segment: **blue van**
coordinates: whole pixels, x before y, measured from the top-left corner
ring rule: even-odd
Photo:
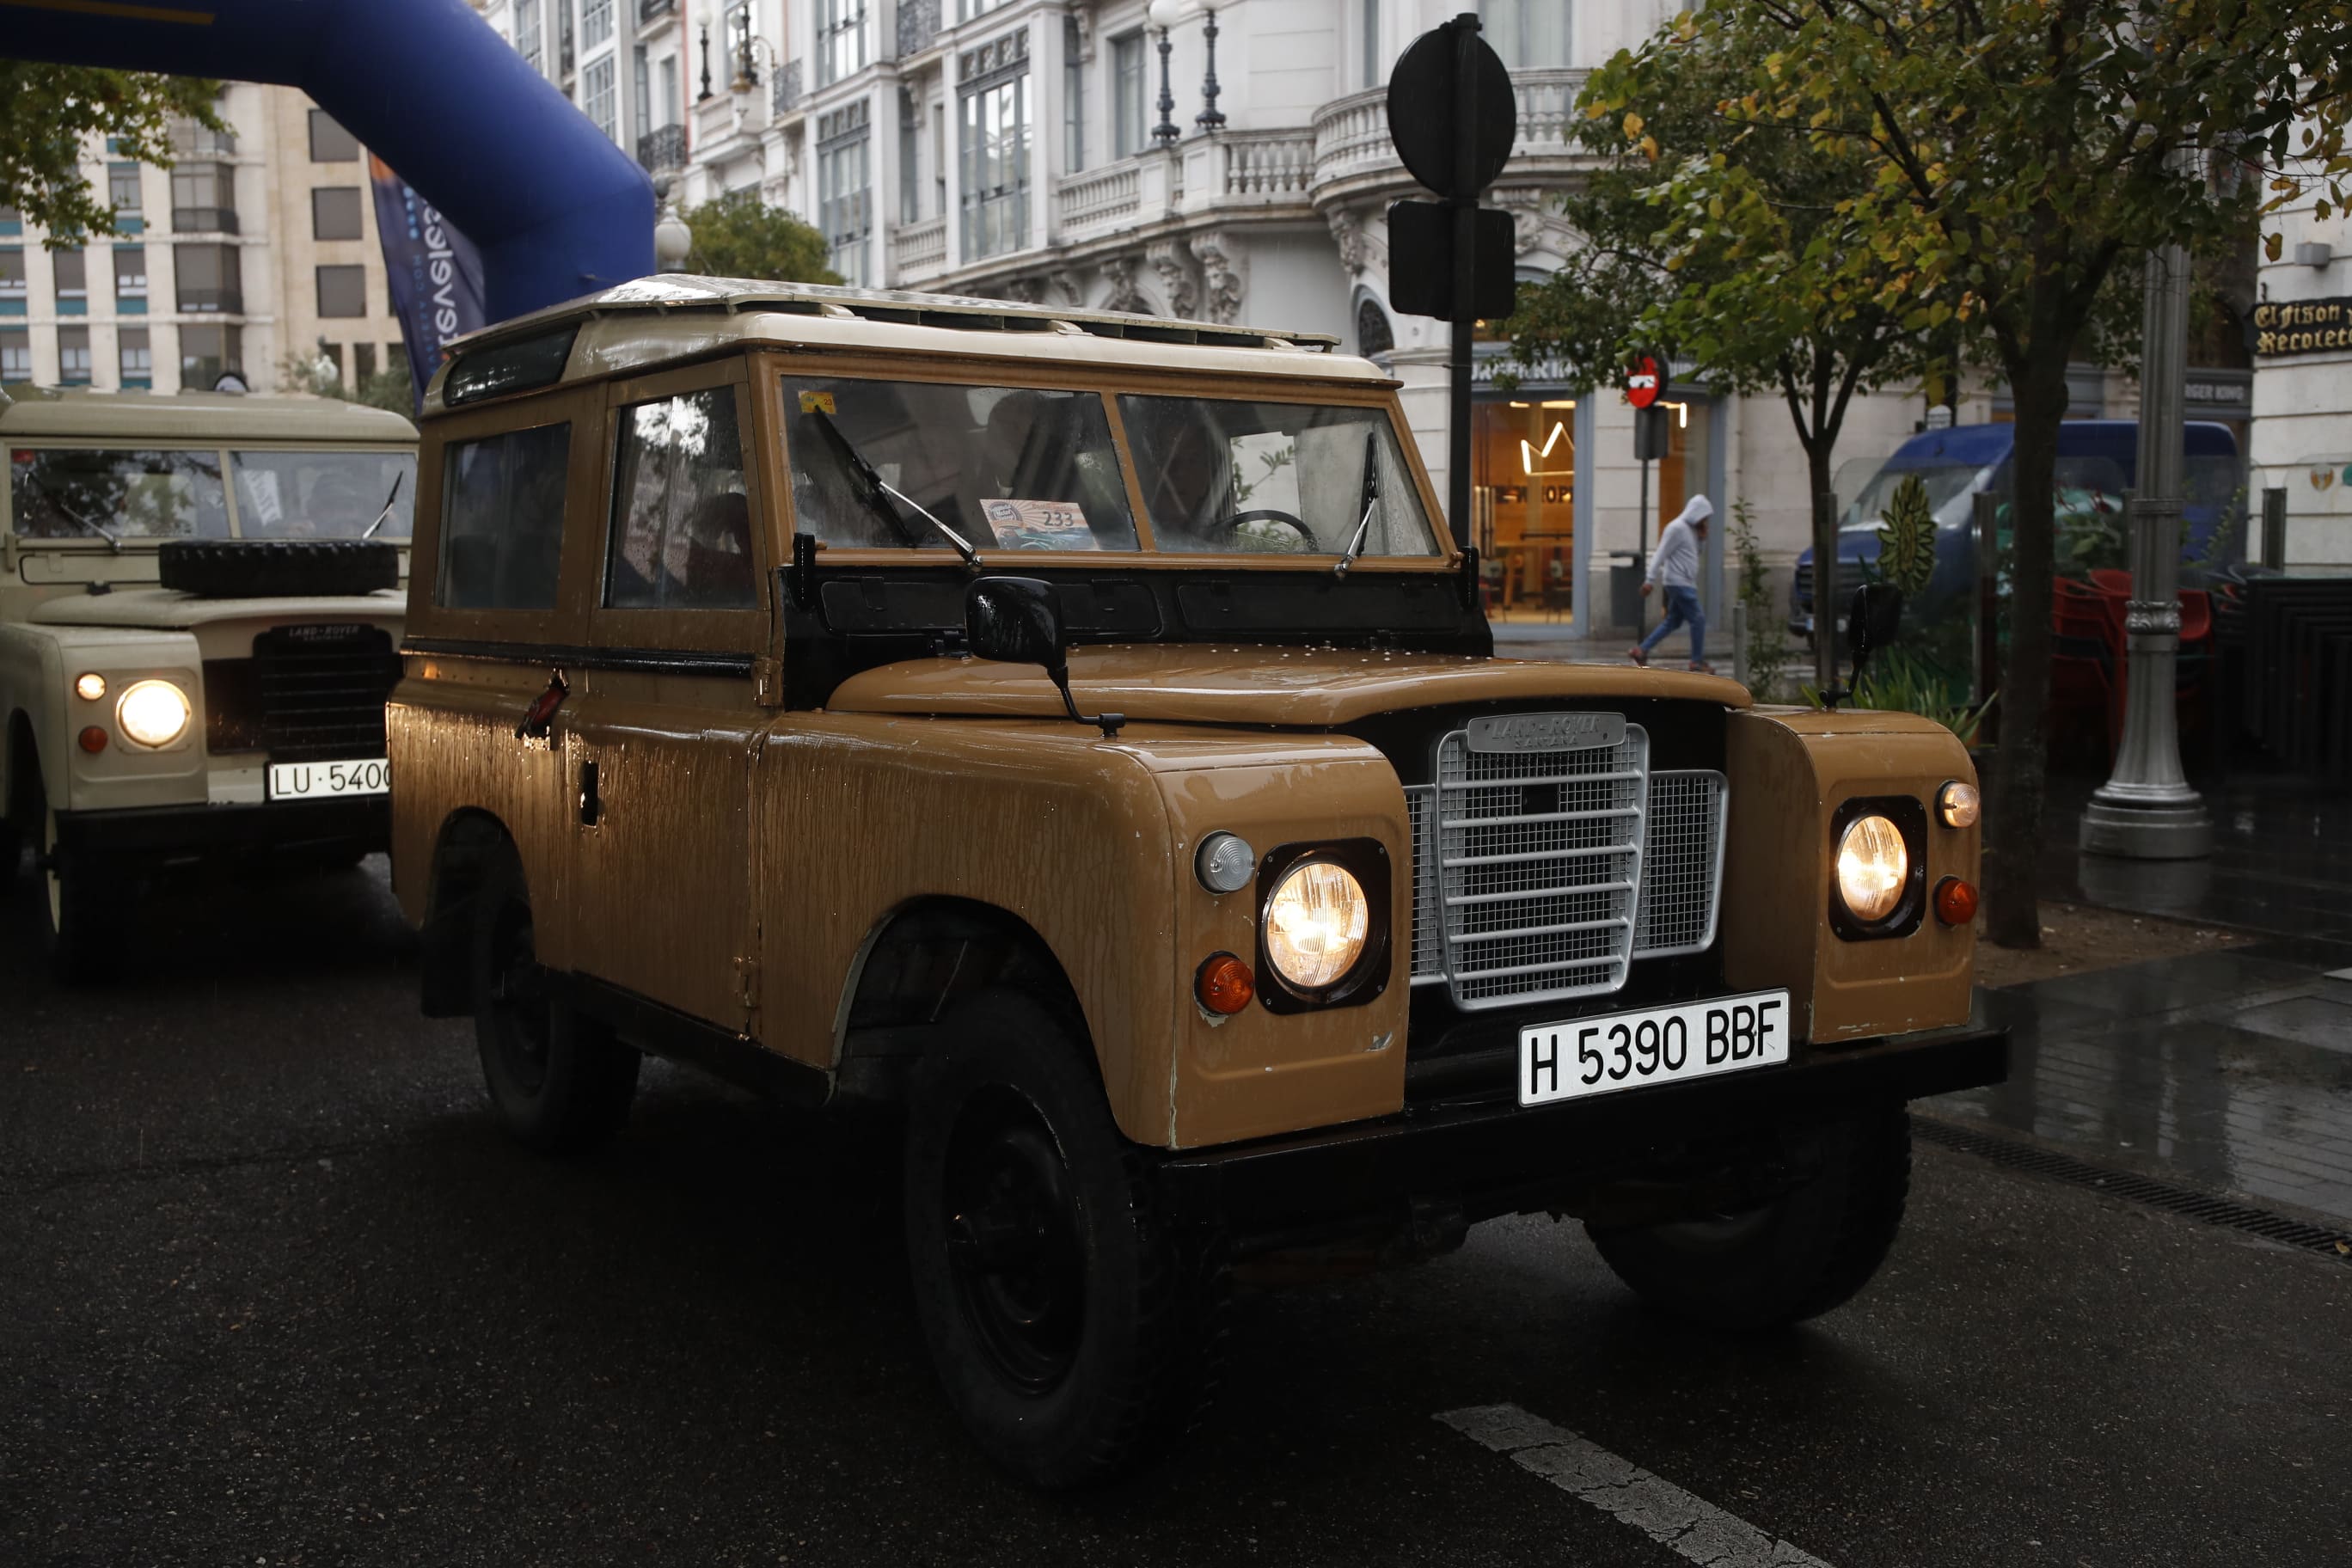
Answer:
[[[1898,484],[1916,473],[1925,485],[1937,528],[1935,570],[1919,608],[1969,591],[1975,575],[1971,497],[1981,489],[2007,495],[2012,488],[2013,424],[1995,423],[1925,431],[1906,441],[1872,476],[1840,519],[1839,552],[1841,582],[1859,582],[1855,563],[1877,560],[1881,518]],[[2056,475],[2062,563],[2071,531],[2109,527],[2126,540],[2125,501],[2135,482],[2138,424],[2129,420],[2071,420],[2060,426]],[[2205,559],[2216,527],[2242,502],[2242,468],[2236,440],[2228,426],[2208,421],[2186,423],[2184,561]],[[1809,642],[1813,633],[1812,549],[1798,557],[1790,601],[1790,632]],[[2246,544],[2242,527],[2226,542],[2223,561],[2242,561]]]

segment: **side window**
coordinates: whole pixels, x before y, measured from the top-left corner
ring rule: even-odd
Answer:
[[[446,450],[441,553],[436,599],[446,609],[551,609],[555,605],[563,524],[570,426],[558,424],[451,444]]]
[[[620,409],[604,605],[610,609],[748,609],[758,605],[751,503],[746,496],[735,391],[720,387],[627,405]]]

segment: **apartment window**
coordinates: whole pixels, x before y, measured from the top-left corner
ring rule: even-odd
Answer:
[[[314,238],[320,240],[354,240],[362,238],[362,194],[358,186],[314,187],[311,195]]]
[[[54,252],[52,256],[54,282],[58,314],[82,314],[87,310],[87,252],[79,247]]]
[[[899,167],[900,181],[898,223],[907,224],[917,222],[920,216],[920,179],[919,154],[921,124],[918,100],[914,92],[903,85],[898,89]]]
[[[241,327],[221,324],[191,324],[179,328],[182,384],[201,390],[212,388],[225,374],[243,371]]]
[[[33,377],[29,330],[22,327],[0,328],[0,383],[29,383]]]
[[[631,106],[641,132],[653,126],[654,104],[651,92],[650,63],[647,50],[641,44],[633,50],[633,97]]]
[[[1079,26],[1075,17],[1065,17],[1063,32],[1064,86],[1063,117],[1065,142],[1063,157],[1066,174],[1082,171],[1086,165],[1085,144],[1085,78]]]
[[[316,269],[316,289],[318,314],[322,318],[349,318],[365,316],[365,268],[358,265],[319,266]]]
[[[824,86],[854,73],[866,63],[866,0],[816,0],[815,19],[816,47],[816,85]]]
[[[177,307],[182,312],[215,312],[243,313],[240,255],[237,247],[223,244],[174,245],[173,249]]]
[[[608,55],[586,65],[582,79],[581,108],[608,140],[615,135],[615,61]]]
[[[1363,83],[1367,88],[1378,86],[1382,82],[1380,29],[1381,24],[1381,0],[1361,0],[1361,51]]]
[[[192,119],[183,118],[173,121],[171,137],[173,153],[175,160],[209,159],[234,156],[236,152],[236,137],[232,130],[213,131]],[[116,143],[110,138],[109,151],[115,151]]]
[[[1028,195],[1029,82],[1026,48],[1026,30],[1008,34],[959,58],[962,249],[966,260],[1003,254],[1024,247],[1027,239]]]
[[[90,332],[87,326],[58,328],[58,340],[60,364],[60,384],[69,385],[89,385],[92,380],[91,366]]]
[[[118,216],[136,215],[142,211],[143,202],[141,165],[135,163],[116,162],[109,164],[109,186],[110,205]]]
[[[310,161],[317,163],[356,162],[360,150],[355,138],[323,110],[313,108],[309,112],[309,138]]]
[[[998,8],[1009,0],[959,0],[959,21],[968,21]]]
[[[174,168],[171,174],[173,230],[182,233],[236,233],[240,231],[236,208],[234,166],[215,163],[190,163]]]
[[[354,385],[362,385],[375,375],[377,367],[376,348],[373,343],[362,342],[352,345]]]
[[[117,312],[145,310],[148,289],[146,250],[143,246],[118,246],[112,251]]]
[[[542,0],[514,0],[513,40],[516,50],[535,72],[542,69]]]
[[[870,219],[868,110],[861,99],[819,117],[817,153],[819,195],[819,226],[829,245],[831,268],[849,285],[862,285],[869,279],[866,262]]]
[[[25,253],[19,247],[0,247],[0,312],[22,314],[25,310],[27,289]]]
[[[1146,145],[1147,105],[1146,38],[1141,30],[1111,39],[1112,109],[1112,139],[1114,157],[1124,158],[1139,154]]]
[[[568,79],[575,70],[574,18],[572,0],[553,0],[556,13],[557,51],[559,74]]]
[[[152,362],[150,331],[147,328],[123,328],[118,331],[118,354],[120,384],[125,387],[150,387],[152,382]]]
[[[583,0],[580,20],[580,47],[583,52],[593,50],[611,38],[614,31],[614,0]]]
[[[22,218],[20,210],[11,207],[0,207],[0,234],[17,235],[22,234]]]
[[[1568,68],[1570,16],[1569,0],[1482,0],[1479,7],[1485,36],[1509,69],[1523,70]]]

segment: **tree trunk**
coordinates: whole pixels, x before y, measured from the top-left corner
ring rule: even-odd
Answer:
[[[2012,521],[2012,592],[2009,611],[2010,649],[2000,696],[2000,736],[1986,831],[1984,876],[1988,937],[2004,948],[2039,947],[2038,872],[2042,851],[2045,757],[2044,728],[2051,658],[2054,557],[2054,471],[2059,426],[2067,406],[2065,341],[2042,348],[2039,337],[2024,363],[2011,372],[2015,405]]]
[[[1835,682],[1838,669],[1837,636],[1842,616],[1838,596],[1838,528],[1832,462],[1834,437],[1816,429],[1814,438],[1806,444],[1812,510],[1813,584],[1812,588],[1816,689],[1825,693]]]

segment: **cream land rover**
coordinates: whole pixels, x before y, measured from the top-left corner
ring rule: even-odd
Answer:
[[[415,428],[399,415],[321,398],[18,389],[0,397],[0,875],[14,878],[28,846],[46,896],[35,900],[52,967],[65,979],[96,978],[127,950],[122,918],[143,873],[166,860],[258,848],[343,862],[388,844],[383,700],[397,676],[406,550],[415,500]]]

